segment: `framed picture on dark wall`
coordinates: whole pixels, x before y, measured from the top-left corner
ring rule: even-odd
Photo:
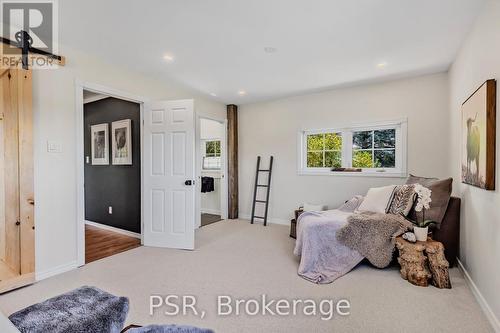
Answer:
[[[112,122],[112,161],[113,165],[132,165],[132,146],[131,139],[132,141],[131,128],[131,121],[132,120],[128,119]]]
[[[91,155],[92,165],[109,165],[109,141],[108,124],[98,124],[91,126]]]
[[[495,171],[496,119],[496,80],[488,80],[477,89],[462,105],[462,159],[461,163],[462,175],[462,182],[468,184],[489,190],[495,190]]]

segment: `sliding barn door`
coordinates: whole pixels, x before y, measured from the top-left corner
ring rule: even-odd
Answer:
[[[3,264],[5,264],[4,271],[9,268],[15,273],[20,274],[20,229],[16,222],[19,221],[19,159],[18,148],[19,144],[18,135],[17,90],[17,71],[5,70],[1,78],[2,104],[2,132],[3,150],[4,154],[2,159],[4,184],[3,189],[4,193],[3,198],[4,203],[3,208],[3,235],[2,237],[5,241],[2,245],[4,253],[3,260]]]
[[[30,70],[14,69],[1,69],[0,74],[0,91],[2,156],[3,202],[1,213],[0,244],[2,248],[0,252],[0,293],[33,282],[35,266],[34,257],[34,208],[33,185],[32,108],[32,74]]]
[[[153,102],[150,108],[146,108],[144,118],[144,229],[144,245],[151,246],[186,249],[194,249],[195,195],[195,130],[193,100]]]

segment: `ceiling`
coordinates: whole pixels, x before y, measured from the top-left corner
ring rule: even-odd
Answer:
[[[323,90],[341,86],[443,71],[448,69],[485,0],[226,0],[106,0],[65,0],[59,2],[60,18],[59,28],[60,42],[74,47],[110,62],[129,67],[155,78],[176,81],[209,97],[225,103],[242,104]],[[165,55],[172,57],[173,61],[164,60]],[[244,96],[239,96],[238,91],[247,92]]]

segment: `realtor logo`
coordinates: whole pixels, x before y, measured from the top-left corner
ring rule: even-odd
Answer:
[[[28,1],[10,0],[0,0],[1,5],[2,29],[1,34],[3,38],[2,49],[3,57],[10,55],[19,55],[22,48],[36,49],[46,54],[57,54],[57,0],[32,0]],[[41,59],[32,59],[40,57],[30,51],[30,56],[31,66],[41,67],[48,65],[41,63]],[[10,41],[6,43],[6,39]]]

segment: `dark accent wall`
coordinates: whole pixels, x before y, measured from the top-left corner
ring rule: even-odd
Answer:
[[[89,163],[85,163],[85,216],[86,220],[103,224],[138,233],[141,233],[141,180],[140,157],[141,153],[140,130],[140,104],[109,97],[105,99],[85,104],[84,109],[84,155],[89,157]],[[132,135],[132,165],[113,165],[111,153],[111,122],[125,119],[131,119]],[[109,140],[109,165],[91,165],[91,126],[108,122]],[[113,207],[112,215],[108,213],[109,205]]]

